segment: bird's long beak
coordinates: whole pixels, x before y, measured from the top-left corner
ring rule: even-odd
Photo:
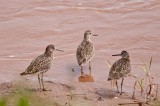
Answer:
[[[65,51],[58,49],[54,49],[57,51],[59,51],[63,52]]]
[[[93,34],[91,35],[96,36],[97,36],[99,35]]]
[[[111,55],[114,56],[121,56],[121,54],[114,54],[116,55]]]

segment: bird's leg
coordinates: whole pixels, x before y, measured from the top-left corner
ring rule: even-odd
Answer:
[[[122,78],[121,85],[121,91],[120,95],[122,95],[123,91],[122,93],[122,89],[124,78]]]
[[[119,93],[118,84],[117,79],[116,81],[117,93]]]
[[[41,89],[41,84],[40,79],[40,75],[38,73],[38,79],[40,87],[40,91]]]
[[[81,75],[84,75],[83,71],[83,67],[81,65]]]
[[[43,73],[42,72],[41,80],[43,89],[41,90],[46,91],[45,87],[44,89],[43,77]]]
[[[89,65],[90,75],[91,77],[91,64],[89,60]]]

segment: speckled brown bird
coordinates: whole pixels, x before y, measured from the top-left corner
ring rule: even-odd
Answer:
[[[63,51],[61,50],[55,49],[55,46],[51,44],[47,46],[45,52],[41,55],[40,55],[31,62],[31,63],[25,71],[26,72],[22,72],[20,75],[34,74],[38,74],[38,78],[40,87],[41,90],[41,83],[43,88],[42,90],[45,91],[44,85],[43,82],[43,73],[47,72],[50,68],[52,64],[53,59],[54,55],[53,57],[53,51]]]
[[[85,31],[84,36],[84,38],[80,45],[78,46],[76,54],[77,59],[78,63],[81,68],[81,75],[85,74],[83,73],[83,69],[82,65],[86,63],[88,60],[89,62],[89,66],[90,74],[91,76],[91,65],[90,61],[93,56],[94,56],[95,50],[92,42],[91,41],[90,37],[93,36],[99,36],[97,35],[92,34],[90,30],[86,30],[88,31]]]
[[[108,81],[112,80],[116,80],[116,84],[117,90],[119,93],[118,86],[117,80],[121,78],[122,78],[121,85],[121,90],[120,94],[122,94],[122,89],[124,77],[125,77],[130,73],[131,69],[130,61],[129,57],[129,53],[126,51],[122,51],[121,53],[116,55],[111,55],[114,56],[122,56],[122,58],[115,62],[112,66],[109,73]]]

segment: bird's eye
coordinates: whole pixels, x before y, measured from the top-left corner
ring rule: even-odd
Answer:
[[[91,34],[91,33],[90,32],[90,34]]]

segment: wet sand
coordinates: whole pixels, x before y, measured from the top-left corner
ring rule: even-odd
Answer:
[[[102,89],[106,90],[110,88],[110,84],[107,80],[109,69],[106,63],[107,59],[112,63],[120,57],[113,57],[110,55],[119,53],[123,50],[127,50],[129,52],[132,65],[132,74],[136,75],[139,77],[143,77],[144,73],[139,66],[142,66],[142,58],[147,64],[152,56],[153,60],[151,73],[154,77],[155,83],[160,83],[159,79],[160,75],[159,69],[160,55],[160,13],[160,0],[109,0],[108,1],[102,0],[94,0],[92,3],[84,0],[77,1],[71,0],[57,0],[53,1],[49,0],[1,0],[0,3],[0,73],[0,83],[9,83],[19,81],[25,81],[36,84],[32,87],[38,88],[37,75],[21,77],[19,73],[23,72],[30,63],[33,58],[44,52],[45,47],[49,44],[54,44],[56,47],[65,51],[64,53],[55,52],[55,59],[53,63],[53,66],[44,76],[45,81],[51,81],[57,84],[67,84],[76,87],[76,92],[80,91],[79,86],[85,87],[87,90],[86,92],[95,100],[91,100],[89,106],[92,104],[103,106],[106,102],[114,105],[112,99],[107,99],[107,96],[102,98],[106,100],[97,104],[96,100],[99,94],[95,94],[96,89]],[[95,80],[95,83],[79,83],[78,78],[80,73],[75,54],[77,46],[79,45],[83,37],[84,31],[89,29],[94,33],[100,35],[96,37],[91,38],[95,46],[96,53],[91,63],[92,65],[92,74]],[[134,78],[127,77],[124,83],[124,91],[126,91],[128,95],[132,94]],[[88,68],[88,64],[85,64],[85,73],[89,73]],[[47,86],[52,89],[57,85],[51,84]],[[48,97],[53,98],[54,94],[47,93]],[[58,101],[66,101],[68,100],[59,98]],[[126,100],[120,97],[122,101]],[[74,67],[75,71],[71,72]],[[128,99],[130,101],[129,96]]]

